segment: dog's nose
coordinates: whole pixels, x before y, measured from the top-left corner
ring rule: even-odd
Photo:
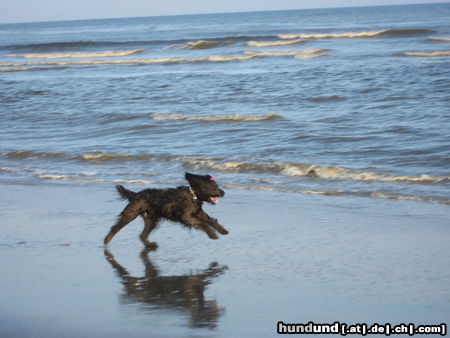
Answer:
[[[219,189],[220,195],[222,198],[225,194],[225,192],[221,189]]]

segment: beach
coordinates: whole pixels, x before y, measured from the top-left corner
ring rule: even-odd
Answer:
[[[230,234],[213,241],[198,231],[187,231],[178,224],[163,222],[151,237],[160,244],[158,250],[148,253],[148,259],[157,275],[150,273],[141,252],[143,247],[138,237],[143,221],[136,220],[115,237],[105,252],[101,241],[125,203],[117,199],[113,187],[107,188],[68,186],[20,186],[2,185],[4,196],[0,205],[3,229],[0,240],[2,274],[1,285],[0,328],[2,337],[120,337],[124,335],[135,337],[209,336],[213,337],[276,336],[276,323],[335,323],[383,323],[447,324],[450,305],[448,299],[449,262],[448,239],[448,206],[393,200],[375,200],[369,208],[362,197],[310,196],[269,192],[227,191],[217,206],[207,206],[206,210],[229,229]],[[186,291],[187,280],[203,274],[212,265],[217,271],[202,282],[201,298]],[[159,277],[168,277],[171,294],[181,293],[176,301],[163,291],[156,292],[151,284],[160,281]],[[147,278],[144,285],[132,287],[142,282],[141,276]],[[127,271],[121,275],[118,265]]]
[[[450,316],[450,251],[448,243],[450,228],[450,147],[449,136],[450,42],[449,3],[432,4],[296,10],[0,24],[0,268],[0,337],[277,337],[277,331],[318,328],[339,329],[342,335],[393,334],[406,327],[404,334],[441,333]],[[185,172],[212,176],[226,194],[217,205],[205,205],[205,212],[218,219],[230,233],[215,240],[174,223],[164,222],[149,237],[160,245],[156,251],[145,252],[139,237],[144,222],[139,217],[120,231],[105,249],[103,239],[125,206],[114,187],[118,184],[134,191],[186,185]]]

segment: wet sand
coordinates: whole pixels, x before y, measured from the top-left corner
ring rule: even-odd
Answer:
[[[223,337],[276,336],[276,322],[295,323],[375,323],[447,324],[450,317],[450,210],[448,206],[417,202],[353,197],[336,197],[253,191],[228,190],[217,206],[207,206],[206,210],[228,228],[231,233],[215,241],[196,231],[187,231],[176,224],[163,223],[152,236],[159,246],[157,251],[145,252],[138,238],[143,222],[137,219],[115,237],[106,251],[101,247],[103,237],[125,204],[116,198],[113,186],[47,185],[37,186],[3,185],[0,203],[1,228],[0,237],[0,258],[2,274],[0,281],[0,337],[169,337],[179,336],[202,337]]]

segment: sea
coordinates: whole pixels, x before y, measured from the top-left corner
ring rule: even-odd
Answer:
[[[185,184],[184,172],[211,174],[224,189],[327,196],[361,196],[369,202],[373,199],[409,200],[418,203],[450,204],[450,3],[434,4],[275,11],[6,24],[0,26],[0,185],[51,185],[112,187],[121,184],[137,189]]]

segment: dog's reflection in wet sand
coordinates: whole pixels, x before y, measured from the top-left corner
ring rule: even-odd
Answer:
[[[111,265],[120,279],[124,287],[124,294],[122,296],[127,303],[141,303],[146,309],[171,309],[178,312],[182,311],[190,314],[192,327],[197,327],[215,328],[223,309],[219,308],[216,300],[204,300],[204,293],[206,286],[210,284],[213,279],[224,273],[227,268],[216,263],[211,263],[208,268],[195,274],[189,274],[177,276],[159,276],[159,271],[152,263],[148,256],[149,249],[145,249],[141,252],[140,256],[145,267],[145,276],[141,277],[134,277],[129,274],[128,271],[115,260],[113,255],[107,250],[104,251],[106,259]]]

